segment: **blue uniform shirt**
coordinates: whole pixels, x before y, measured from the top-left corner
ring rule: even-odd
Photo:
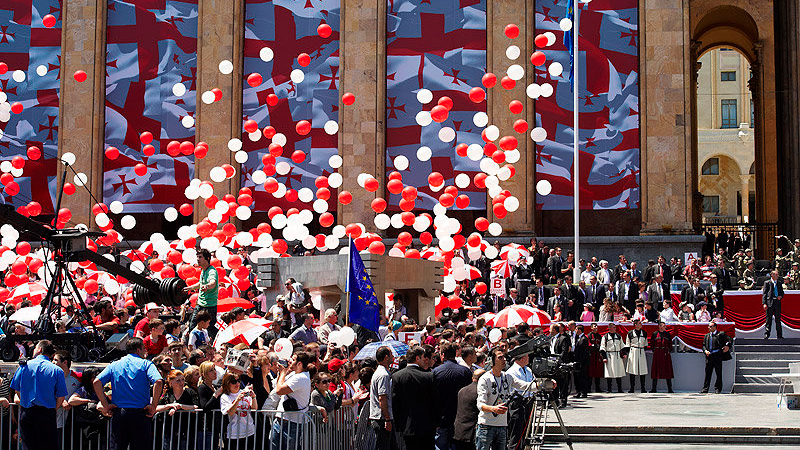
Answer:
[[[150,361],[133,354],[129,354],[119,360],[112,363],[103,370],[98,377],[103,385],[111,381],[112,395],[112,403],[118,407],[142,409],[151,403],[151,384],[162,379],[155,365]]]
[[[22,407],[40,406],[53,409],[57,408],[56,399],[67,395],[65,377],[62,369],[52,362],[43,354],[29,361],[25,365],[21,365],[14,375],[11,384],[11,388],[18,392],[21,399],[20,403]]]

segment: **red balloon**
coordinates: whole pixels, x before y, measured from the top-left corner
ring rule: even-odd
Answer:
[[[358,238],[362,233],[362,231],[361,227],[356,224],[349,224],[345,227],[346,233],[346,234],[354,239]]]
[[[139,164],[135,165],[134,170],[135,174],[139,176],[144,176],[147,172],[147,167],[146,165],[142,163],[137,163]]]
[[[432,120],[438,123],[442,123],[446,120],[448,116],[448,112],[445,106],[437,105],[432,108],[430,113]]]
[[[41,151],[38,147],[34,146],[30,146],[27,150],[27,155],[29,160],[38,160],[41,156],[42,152]]]
[[[160,272],[160,275],[162,279],[166,279],[175,277],[175,271],[172,267],[168,266],[164,266]]]
[[[428,175],[428,181],[429,185],[434,187],[441,186],[444,182],[444,178],[442,174],[438,172],[432,172],[432,173]]]
[[[355,95],[349,92],[346,93],[342,95],[342,102],[346,105],[352,105],[355,101]]]
[[[275,94],[269,94],[267,97],[267,104],[270,106],[275,106],[277,105],[279,101],[279,97]]]
[[[18,194],[20,190],[20,188],[17,182],[13,181],[12,181],[7,184],[6,185],[4,190],[6,194],[10,196],[14,196]]]
[[[25,159],[20,156],[16,156],[12,158],[11,162],[13,167],[17,169],[21,169],[24,167],[25,163]]]
[[[328,212],[322,213],[319,218],[319,222],[321,226],[326,228],[331,226],[332,225],[334,221],[334,217],[331,213]]]
[[[404,253],[404,257],[406,258],[413,259],[419,259],[422,257],[421,256],[418,250],[414,249],[409,249]]]
[[[396,179],[392,179],[388,181],[387,185],[387,189],[390,193],[395,194],[400,194],[404,187],[402,181]]]
[[[174,141],[170,141],[167,145],[167,153],[171,156],[175,157],[179,155],[180,153],[180,142],[176,141],[172,140]]]
[[[408,211],[401,213],[401,219],[404,225],[409,226],[413,226],[414,222],[415,224],[416,217],[412,212]]]
[[[535,37],[534,42],[536,47],[540,47],[540,48],[548,46],[547,45],[548,40],[547,37],[543,34],[539,34]]]
[[[269,152],[271,156],[276,157],[277,157],[281,156],[283,152],[283,147],[275,143],[271,143],[268,148],[269,148]]]
[[[456,152],[459,156],[463,157],[467,157],[467,153],[468,145],[464,143],[461,143],[456,146]]]
[[[296,125],[296,129],[297,133],[304,136],[310,133],[312,127],[310,122],[306,120],[300,120]]]
[[[317,31],[318,35],[323,38],[327,38],[331,36],[332,32],[332,28],[327,24],[323,23],[318,26]]]
[[[381,213],[385,210],[387,206],[387,202],[382,198],[378,197],[380,198],[375,198],[371,203],[371,207],[373,211],[377,213]]]
[[[507,76],[504,76],[501,80],[501,85],[504,89],[509,90],[513,89],[516,85],[516,81]]]
[[[306,53],[300,53],[297,58],[298,64],[303,67],[307,67],[310,63],[311,59],[309,55]]]
[[[452,109],[453,105],[453,101],[450,97],[446,96],[442,96],[438,101],[437,104],[444,107],[449,111]]]
[[[475,175],[473,179],[473,182],[477,188],[483,189],[486,187],[485,183],[486,177],[487,179],[487,174],[480,172]]]
[[[115,147],[111,146],[105,150],[105,156],[107,159],[114,160],[118,158],[120,153],[119,154],[119,150]]]
[[[513,127],[516,132],[522,134],[528,131],[528,122],[522,119],[519,119],[514,122]]]
[[[339,202],[344,205],[347,205],[351,203],[353,198],[351,193],[348,191],[343,191],[339,193],[338,198]]]
[[[81,83],[87,80],[87,74],[82,70],[77,70],[74,74],[73,76],[76,81]]]
[[[92,294],[97,292],[99,286],[98,285],[97,281],[96,281],[92,279],[87,279],[84,285],[84,289],[87,293]]]
[[[42,213],[42,208],[40,204],[39,203],[35,201],[31,201],[27,206],[27,210],[31,217],[32,216],[37,216]]]
[[[505,162],[505,153],[501,150],[496,150],[491,157],[494,162],[498,164]]]
[[[450,194],[446,193],[443,193],[439,198],[439,203],[443,206],[447,208],[452,207],[455,201],[454,197]]]
[[[54,27],[56,23],[56,19],[53,15],[49,14],[48,14],[42,17],[42,19],[43,25],[47,28],[52,28]]]
[[[193,143],[189,141],[182,141],[179,148],[180,149],[180,153],[186,156],[193,154],[195,147]]]
[[[286,192],[285,196],[286,200],[292,203],[298,200],[299,195],[297,191],[293,189],[288,189]],[[289,215],[287,212],[287,216]]]
[[[140,142],[143,144],[150,144],[153,140],[153,136],[151,132],[147,131],[140,133]]]
[[[297,164],[304,162],[306,158],[306,153],[301,150],[296,150],[292,153],[291,160]]]
[[[265,181],[265,182],[263,186],[268,193],[273,193],[277,191],[279,187],[279,182],[275,179],[271,177]]]
[[[509,104],[509,110],[514,114],[520,114],[523,110],[523,105],[520,101],[516,100],[512,100]]]
[[[283,240],[282,239],[278,239],[272,242],[272,250],[279,254],[282,254],[286,252],[288,248],[288,244]]]
[[[252,87],[257,87],[261,85],[263,80],[261,75],[257,73],[251,73],[247,78],[247,80],[248,84]]]
[[[403,211],[408,211],[406,212],[413,210],[415,205],[415,200],[412,200],[400,199],[399,204],[400,209]]]
[[[402,175],[400,172],[396,171],[391,171],[388,177],[389,180],[398,180],[402,181]]]
[[[252,205],[254,200],[253,199],[252,195],[247,193],[241,193],[240,191],[240,195],[237,199],[237,203],[244,206],[248,206],[248,207]]]
[[[507,215],[507,211],[502,203],[498,203],[493,205],[493,212],[495,216],[499,219],[503,219]]]
[[[22,241],[17,244],[16,249],[16,253],[21,256],[25,256],[29,253],[31,249],[31,245],[27,242],[26,241]]]
[[[271,126],[266,126],[263,131],[264,138],[265,137],[270,139],[276,135],[277,131]]]
[[[467,242],[470,247],[478,247],[480,244],[481,240],[481,236],[477,233],[473,233],[467,238]]]
[[[401,194],[402,198],[409,201],[416,200],[417,196],[417,189],[412,186],[408,186],[404,188],[403,189]]]
[[[474,87],[470,90],[469,95],[469,97],[472,102],[476,103],[480,103],[484,101],[486,96],[485,92],[482,88],[478,87]]]
[[[546,61],[546,57],[544,53],[540,51],[536,51],[532,53],[531,58],[531,63],[535,66],[543,66]]]
[[[8,67],[6,63],[2,62],[0,62],[0,75],[7,73],[8,69]]]
[[[215,98],[215,102],[221,100],[223,96],[223,95],[222,91],[218,88],[214,88],[210,91],[214,94]]]
[[[162,260],[156,258],[149,261],[149,267],[152,272],[159,272],[164,268],[164,264]]]
[[[504,31],[506,36],[510,39],[514,39],[518,37],[520,32],[519,27],[515,24],[507,24]]]
[[[23,110],[24,108],[21,102],[16,102],[11,105],[11,111],[16,114],[20,114]]]
[[[365,181],[364,186],[365,184],[365,189],[370,192],[374,192],[378,190],[379,186],[379,184],[377,180],[373,177],[370,177]]]
[[[497,81],[497,76],[493,73],[489,72],[485,74],[484,74],[482,78],[482,84],[487,88],[491,88],[495,86]]]
[[[27,272],[28,267],[27,266],[22,260],[16,260],[12,265],[12,273],[16,275],[21,275]]]
[[[224,170],[226,175],[226,178],[231,178],[235,173],[235,169],[232,165],[228,164],[224,164],[221,166]],[[229,201],[233,201],[232,197]]]
[[[254,120],[250,119],[244,122],[244,128],[248,133],[254,133],[257,129],[258,131],[258,123]]]
[[[457,309],[461,307],[462,305],[462,301],[460,297],[453,295],[455,296],[451,296],[448,300],[448,306],[452,309]]]
[[[315,179],[315,185],[317,188],[321,188],[325,187],[326,189],[329,185],[327,176],[320,176]]]
[[[228,266],[232,269],[236,269],[240,267],[242,264],[242,259],[240,256],[236,255],[229,255],[227,262]]]
[[[142,149],[144,155],[149,156],[153,156],[155,153],[155,147],[152,145],[144,145]],[[201,158],[205,156],[205,151],[207,151],[206,147],[205,150],[202,154]],[[196,148],[195,155],[197,157],[199,152],[198,152]]]
[[[424,233],[421,233],[419,238],[421,242],[425,245],[430,245],[432,242],[432,237],[431,233],[427,232],[422,232]]]
[[[461,194],[456,198],[455,203],[458,209],[466,209],[469,205],[470,201],[469,197],[465,194]]]
[[[485,231],[489,228],[490,223],[487,218],[483,217],[480,217],[475,220],[475,228],[480,231]]]
[[[513,136],[503,136],[499,141],[500,148],[504,150],[512,150],[518,148],[518,140]]]
[[[385,253],[385,245],[380,241],[375,241],[371,243],[370,243],[368,247],[368,251],[372,254],[381,255]]]
[[[476,292],[481,295],[485,294],[487,291],[487,285],[483,282],[480,282],[476,283],[475,288]]]
[[[413,239],[412,235],[408,232],[403,231],[399,234],[397,239],[400,244],[405,247],[409,246],[412,243]]]
[[[193,212],[193,207],[192,205],[188,203],[184,203],[179,207],[179,211],[181,215],[186,216],[190,216]]]

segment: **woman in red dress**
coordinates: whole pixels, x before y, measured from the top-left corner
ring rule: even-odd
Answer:
[[[653,355],[651,371],[652,380],[652,386],[651,393],[655,393],[659,379],[665,379],[669,393],[673,393],[672,384],[672,378],[674,378],[671,356],[673,350],[673,346],[671,334],[666,329],[666,324],[660,321],[658,325],[658,330],[654,332],[651,338],[650,345],[653,350]]]
[[[603,358],[600,352],[600,345],[602,337],[600,333],[598,333],[598,327],[596,323],[592,323],[591,327],[591,331],[588,335],[588,338],[590,345],[589,377],[594,380],[596,392],[601,392],[600,387],[600,381],[604,376],[604,367]]]

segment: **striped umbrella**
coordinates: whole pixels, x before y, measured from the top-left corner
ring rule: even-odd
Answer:
[[[526,323],[532,326],[544,326],[550,323],[550,318],[547,313],[527,305],[512,305],[498,312],[492,320],[487,322],[487,326],[494,327],[504,327],[506,328],[515,326],[520,323]]]
[[[511,266],[507,260],[499,260],[491,263],[492,272],[503,278],[510,278],[512,273]]]
[[[225,343],[237,344],[242,343],[250,345],[262,334],[269,330],[271,322],[261,318],[246,318],[246,319],[235,322],[222,329],[217,335],[214,341],[214,347],[218,349]]]
[[[28,282],[16,287],[11,291],[11,295],[8,300],[9,303],[17,304],[21,302],[25,299],[30,299],[34,305],[38,305],[47,293],[47,287],[40,283],[34,282]]]
[[[500,253],[500,257],[505,260],[510,260],[512,264],[516,264],[516,263],[521,256],[528,257],[530,256],[530,252],[523,246],[518,244],[509,244],[501,248]]]

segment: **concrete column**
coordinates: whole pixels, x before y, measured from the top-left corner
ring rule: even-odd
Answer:
[[[749,205],[749,200],[750,182],[751,174],[743,174],[740,175],[742,183],[741,189],[742,207],[742,220],[744,220],[744,216],[750,216]]]
[[[220,197],[228,193],[237,194],[240,184],[240,165],[234,161],[234,155],[227,147],[228,141],[233,137],[241,138],[242,132],[243,31],[244,23],[244,0],[199,0],[198,39],[197,102],[196,142],[203,141],[209,143],[209,152],[205,158],[195,160],[195,177],[202,179],[209,179],[209,172],[213,167],[228,163],[237,168],[237,175],[221,183],[215,183],[215,195]],[[223,93],[222,99],[209,105],[204,104],[200,99],[202,93],[213,88],[219,88]],[[206,216],[208,211],[202,200],[198,199],[195,203],[195,223]],[[231,60],[234,68],[232,75],[224,75],[217,69],[221,60]]]
[[[94,197],[102,202],[104,134],[105,65],[105,35],[107,2],[103,1],[85,0],[72,0],[62,4],[62,52],[58,142],[59,157],[68,151],[78,156],[74,168],[76,172],[84,172],[89,178],[88,187]],[[71,196],[64,195],[61,206],[71,209],[73,222],[92,226],[91,206],[94,202],[86,189],[78,188],[76,193]],[[67,182],[73,182],[74,173],[58,163],[58,176],[59,184],[63,171],[67,169]],[[78,70],[82,70],[88,74],[86,82],[78,83],[72,76]]]
[[[535,70],[528,60],[533,50],[534,24],[533,10],[526,7],[527,2],[522,0],[487,1],[487,70],[496,74],[498,79],[503,77],[511,64],[519,64],[526,68],[525,77],[517,82],[516,87],[510,91],[497,87],[488,90],[487,109],[491,123],[499,127],[501,136],[515,136],[518,141],[521,158],[514,166],[516,170],[515,176],[509,180],[501,183],[502,187],[511,191],[520,201],[520,209],[497,221],[503,225],[504,233],[529,233],[533,230],[535,205],[534,180],[534,166],[535,144],[527,133],[519,134],[514,131],[513,124],[516,119],[528,120],[529,126],[535,126],[534,101],[526,96],[526,86],[535,81]],[[515,39],[510,39],[504,34],[505,25],[513,23],[520,27],[520,36]],[[516,61],[509,60],[506,55],[506,48],[511,45],[517,45],[522,53]],[[522,114],[514,115],[509,110],[509,103],[513,100],[518,100],[526,106]],[[487,195],[487,216],[492,214],[490,200]]]
[[[373,213],[369,205],[376,195],[383,195],[383,187],[376,193],[371,193],[358,186],[356,179],[361,172],[372,174],[384,186],[385,157],[386,35],[386,0],[354,0],[341,3],[340,44],[340,96],[347,92],[355,93],[356,101],[352,106],[339,105],[339,150],[344,162],[340,170],[344,180],[341,190],[349,190],[353,195],[353,202],[347,206],[339,204],[338,223],[343,224],[360,222],[370,227],[373,221]]]

